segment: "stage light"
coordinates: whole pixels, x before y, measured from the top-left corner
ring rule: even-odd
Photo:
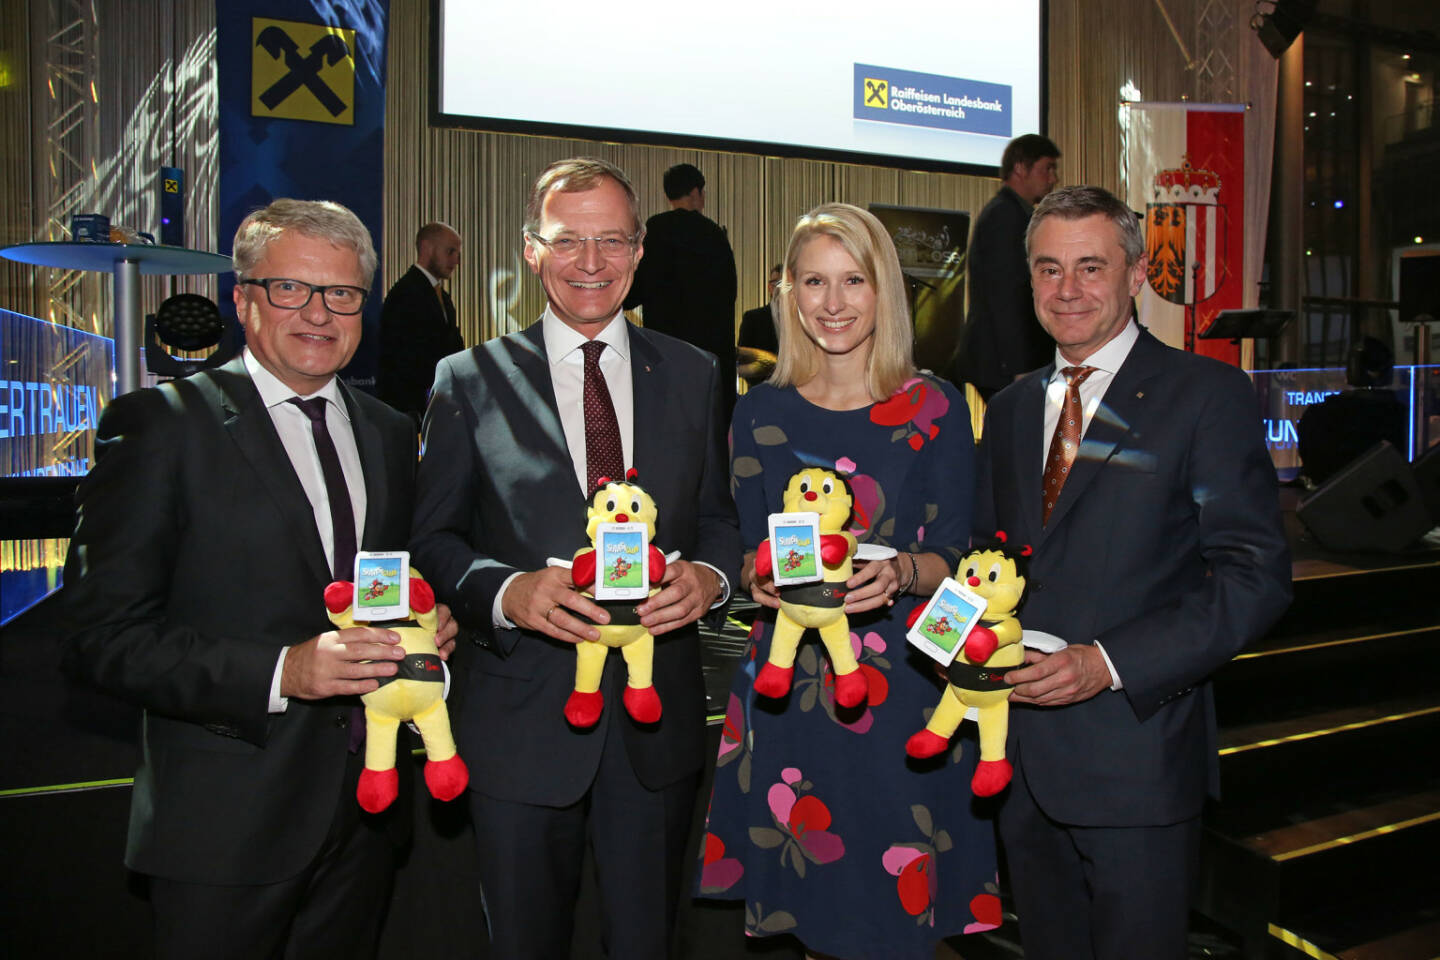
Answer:
[[[1414,244],[1420,244],[1424,242],[1423,236],[1416,235],[1413,239]]]
[[[1333,204],[1334,208],[1338,210],[1344,208],[1344,200],[1336,200]]]

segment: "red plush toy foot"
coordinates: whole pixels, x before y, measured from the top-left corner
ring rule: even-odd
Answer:
[[[782,668],[767,662],[762,668],[754,684],[755,691],[760,695],[772,698],[784,697],[790,691],[794,668]]]
[[[363,769],[357,785],[357,799],[362,809],[373,814],[385,810],[398,796],[398,771],[393,767],[387,770],[379,771],[368,768]]]
[[[905,749],[907,754],[913,758],[924,759],[936,756],[945,751],[949,745],[948,739],[939,736],[928,729],[922,729],[907,740]]]
[[[427,761],[424,770],[424,778],[430,793],[435,798],[442,801],[449,801],[460,795],[468,785],[468,769],[458,754],[444,761]]]
[[[662,712],[661,703],[653,685],[641,688],[627,686],[623,695],[623,702],[627,712],[637,723],[649,724],[658,722]]]
[[[1007,759],[993,761],[980,761],[972,780],[972,791],[975,795],[988,797],[1000,793],[1012,780],[1013,767]]]
[[[848,708],[852,708],[864,704],[868,697],[868,683],[863,672],[857,668],[849,673],[835,676],[835,700],[838,705]]]
[[[571,693],[564,708],[564,714],[568,722],[579,729],[593,727],[598,721],[603,709],[603,696],[599,691],[584,693],[578,690]]]

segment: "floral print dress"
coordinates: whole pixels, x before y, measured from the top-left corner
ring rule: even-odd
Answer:
[[[767,655],[774,614],[762,609],[731,687],[701,858],[698,896],[744,900],[748,935],[794,934],[811,950],[848,959],[930,957],[939,938],[995,928],[1000,921],[992,815],[996,801],[973,798],[968,785],[979,754],[973,724],[963,724],[949,752],[925,762],[908,759],[905,738],[923,727],[942,690],[929,659],[905,642],[905,619],[921,598],[905,597],[890,607],[850,618],[850,640],[870,686],[868,705],[850,711],[835,704],[829,660],[814,631],[807,632],[797,656],[791,693],[779,701],[757,696],[752,684]],[[918,375],[887,401],[851,411],[830,411],[811,404],[794,389],[759,385],[739,400],[732,425],[732,485],[747,551],[767,537],[767,514],[781,509],[782,492],[792,473],[808,465],[836,470],[848,478],[855,501],[850,530],[860,542],[942,554],[954,567],[968,540],[975,453],[966,401],[948,384]]]

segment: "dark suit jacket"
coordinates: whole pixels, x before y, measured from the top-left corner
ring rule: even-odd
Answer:
[[[737,341],[738,346],[763,350],[778,355],[778,337],[771,306],[768,302],[763,306],[744,311]]]
[[[977,218],[966,259],[969,282],[969,312],[956,367],[963,381],[991,391],[1010,385],[1015,376],[1047,364],[1053,359],[1054,343],[1036,319],[1023,239],[1032,213],[1031,206],[1009,187],[1002,187]]]
[[[308,701],[292,698],[281,715],[266,712],[279,650],[332,628],[323,605],[323,589],[332,580],[309,501],[240,357],[222,367],[112,400],[101,419],[97,437],[98,463],[78,488],[79,518],[65,568],[65,597],[72,628],[65,659],[67,672],[144,708],[143,759],[135,780],[126,864],[134,870],[175,880],[216,884],[260,884],[290,878],[316,857],[332,821],[345,772],[351,711],[358,699]],[[399,549],[408,535],[415,469],[415,433],[407,419],[369,396],[343,387],[365,476],[367,507],[362,549]]]
[[[560,807],[580,798],[594,777],[608,724],[620,724],[632,764],[644,786],[655,790],[698,770],[703,763],[704,701],[697,629],[693,626],[657,638],[653,678],[665,712],[655,727],[643,729],[622,714],[623,662],[611,656],[602,686],[607,717],[592,731],[576,732],[561,712],[575,681],[575,649],[536,634],[492,629],[492,603],[509,574],[544,568],[548,557],[569,558],[588,541],[585,534],[586,493],[578,485],[558,413],[540,323],[522,332],[502,337],[442,361],[425,423],[425,442],[411,551],[462,624],[483,636],[468,682],[456,733],[475,789],[499,799]],[[655,545],[712,564],[737,585],[740,547],[735,509],[728,490],[725,430],[719,407],[720,372],[714,358],[676,340],[631,326],[629,331],[634,395],[634,467],[660,510]]]
[[[382,309],[380,325],[380,352],[377,379],[377,395],[392,407],[410,414],[417,424],[424,413],[438,362],[446,356],[464,349],[463,339],[458,329],[454,304],[448,292],[442,286],[440,299],[419,266],[412,265],[387,293]]]
[[[987,411],[977,503],[977,535],[1005,529],[1012,544],[1031,544],[1029,594],[1019,618],[1025,628],[1047,631],[1074,643],[1101,642],[1124,685],[1063,708],[1011,707],[1010,749],[1042,810],[1061,823],[1095,826],[1133,826],[1172,823],[1198,814],[1207,791],[1218,789],[1214,715],[1208,677],[1272,624],[1290,603],[1291,567],[1278,509],[1275,474],[1263,442],[1256,399],[1244,372],[1219,362],[1169,348],[1143,330],[1089,425],[1074,466],[1046,527],[1041,528],[1044,393],[1049,367],[996,394]]]
[[[675,209],[652,216],[647,222],[643,256],[624,306],[628,309],[644,305],[644,329],[667,334],[702,348],[719,358],[721,371],[730,378],[721,383],[729,392],[729,403],[733,407],[735,355],[735,306],[737,282],[733,253],[723,229],[698,211]]]

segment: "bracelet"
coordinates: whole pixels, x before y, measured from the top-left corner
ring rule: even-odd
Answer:
[[[901,595],[907,593],[915,584],[918,579],[918,567],[915,554],[909,553],[905,555],[909,557],[911,568],[911,576],[904,586],[897,590],[896,595]]]

